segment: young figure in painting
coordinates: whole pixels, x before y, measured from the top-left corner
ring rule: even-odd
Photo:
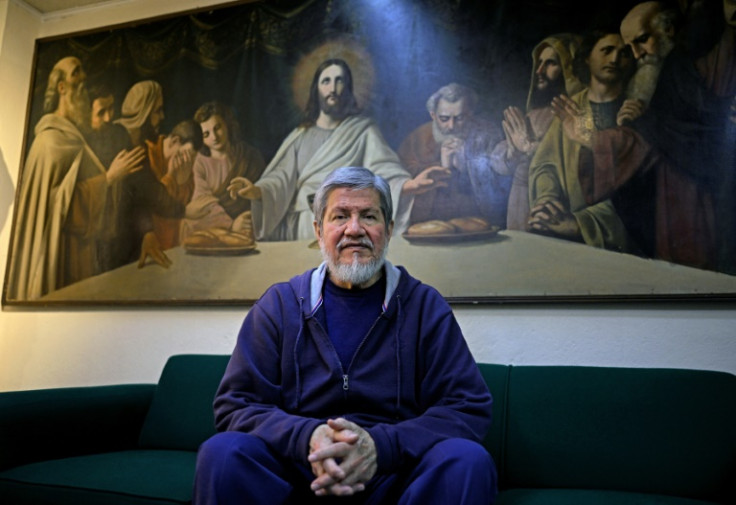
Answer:
[[[194,160],[193,174],[194,188],[192,198],[186,209],[186,219],[182,221],[181,240],[185,240],[192,232],[214,228],[221,228],[239,231],[240,226],[245,226],[250,234],[250,219],[246,217],[251,205],[249,200],[241,195],[238,191],[248,181],[258,181],[265,167],[265,163],[259,151],[240,138],[240,129],[231,109],[218,102],[207,102],[195,112],[194,119],[199,125],[202,133],[203,147]]]
[[[509,194],[506,227],[512,230],[527,230],[529,215],[529,164],[541,140],[548,129],[554,117],[551,102],[553,98],[561,94],[571,96],[580,91],[584,86],[573,72],[573,59],[580,43],[580,39],[577,35],[563,33],[550,36],[541,41],[532,52],[532,74],[526,107],[526,114],[517,106],[510,106],[504,110],[502,126],[506,138],[495,146],[491,154],[490,164],[497,173],[513,174],[513,180]]]
[[[193,164],[197,153],[203,146],[202,131],[199,124],[192,120],[184,120],[177,124],[169,135],[160,135],[156,143],[146,140],[151,170],[167,191],[171,197],[175,199],[183,205],[189,204],[194,190]],[[179,233],[182,218],[174,217],[169,217],[153,214],[153,220],[154,232],[162,249],[165,250],[180,244]]]

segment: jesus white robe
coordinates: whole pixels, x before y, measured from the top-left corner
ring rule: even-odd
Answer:
[[[275,241],[308,239],[314,237],[313,223],[314,219],[308,196],[315,194],[326,176],[337,168],[348,166],[358,166],[367,168],[387,181],[391,189],[394,208],[395,233],[399,233],[406,228],[413,198],[401,196],[401,190],[405,182],[412,177],[401,165],[398,156],[386,142],[376,124],[366,117],[352,116],[347,118],[338,126],[305,166],[298,166],[295,146],[298,139],[308,130],[301,126],[289,134],[256,184],[261,189],[262,199],[253,201],[252,208],[253,221],[257,239]]]

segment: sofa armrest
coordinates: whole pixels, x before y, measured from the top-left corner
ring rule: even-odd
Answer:
[[[134,448],[156,387],[154,384],[133,384],[127,385],[66,388],[7,392],[0,393],[0,470],[33,462],[79,455]]]

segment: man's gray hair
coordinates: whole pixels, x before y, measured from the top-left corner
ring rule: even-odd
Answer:
[[[319,228],[322,229],[323,221],[328,199],[331,192],[338,188],[361,189],[374,189],[379,193],[380,207],[387,229],[392,219],[393,209],[390,187],[384,179],[363,167],[341,167],[329,174],[315,194],[313,209]]]
[[[55,66],[50,73],[47,86],[44,97],[43,109],[44,113],[52,113],[56,111],[59,105],[60,97],[58,89],[58,84],[66,79],[66,72],[58,66]]]
[[[478,100],[477,93],[472,89],[466,86],[456,83],[451,83],[442,87],[438,90],[427,100],[426,105],[428,112],[431,114],[435,112],[438,103],[440,99],[445,99],[447,102],[454,103],[464,98],[466,99],[465,105],[469,111],[474,110]]]

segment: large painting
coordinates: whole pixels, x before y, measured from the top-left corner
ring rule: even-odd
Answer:
[[[394,201],[394,231],[387,256],[455,302],[662,300],[731,300],[736,296],[736,116],[735,9],[733,0],[680,0],[675,2],[524,0],[284,0],[238,3],[37,41],[3,301],[7,305],[172,304],[252,304],[268,286],[317,265],[323,256],[314,240],[312,205],[315,191],[328,172],[340,166],[364,166],[388,180]]]

